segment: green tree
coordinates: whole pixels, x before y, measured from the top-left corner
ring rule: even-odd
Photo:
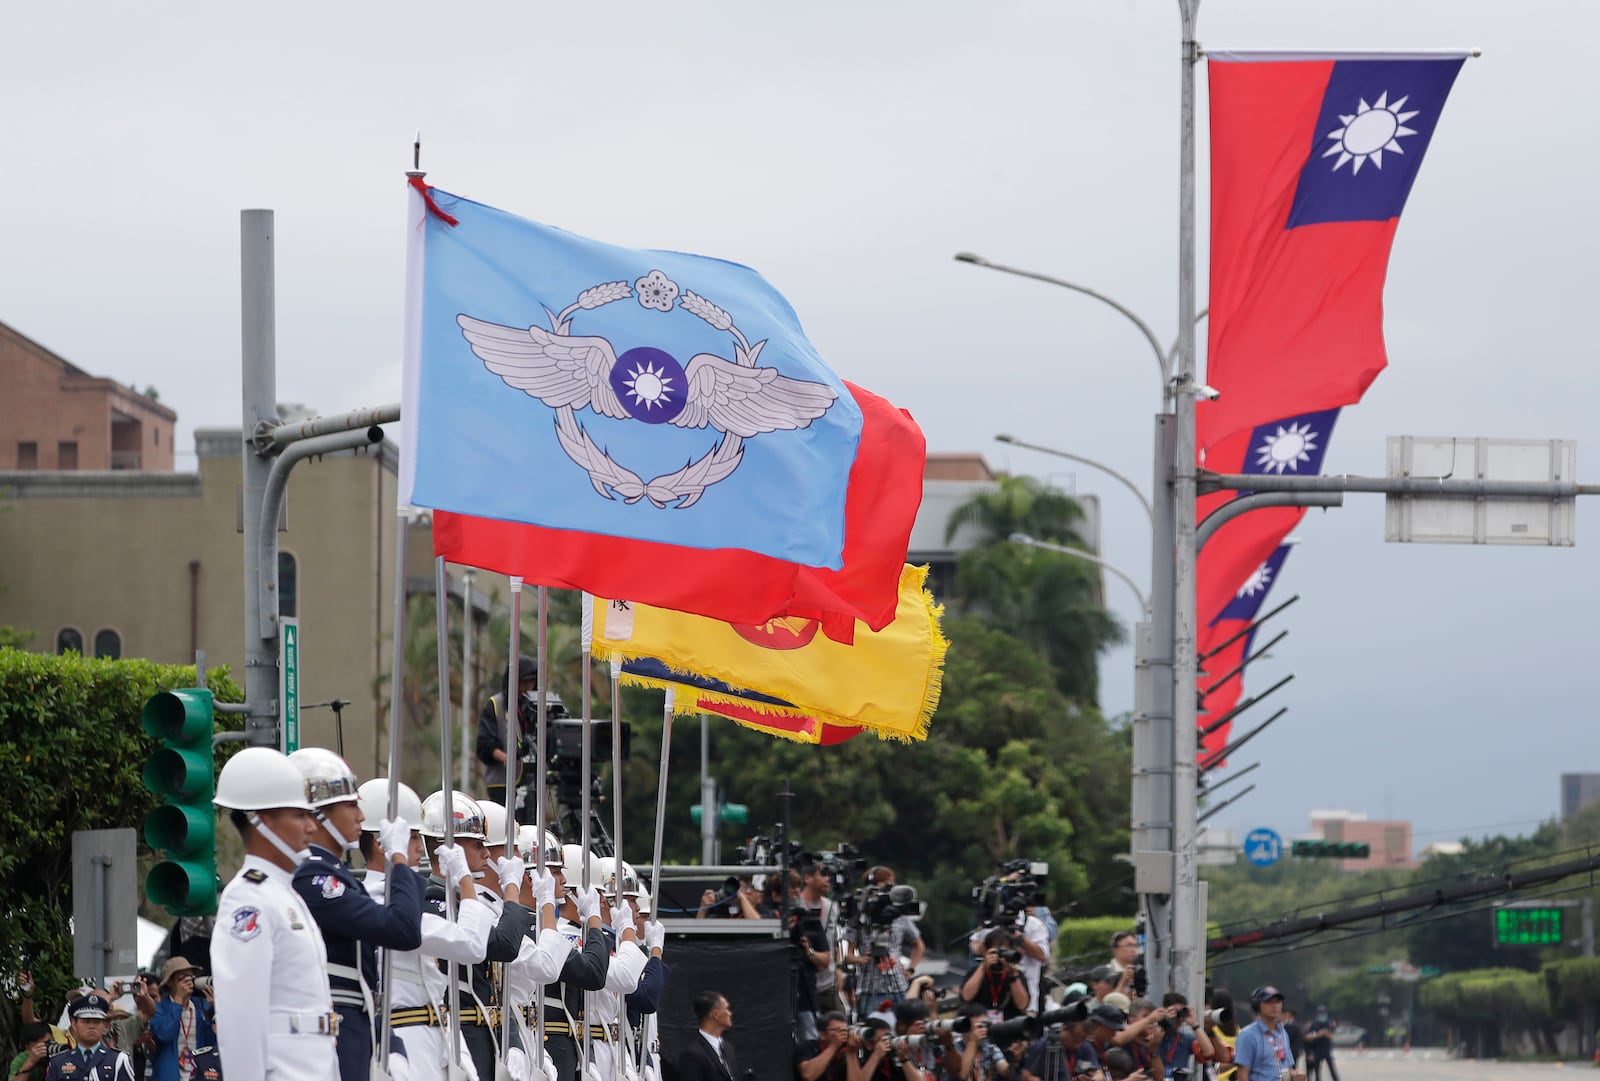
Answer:
[[[1099,603],[1097,570],[1092,563],[1059,553],[1009,542],[1013,533],[1024,533],[1041,540],[1089,551],[1089,546],[1078,530],[1085,516],[1081,505],[1067,494],[1027,476],[1001,477],[994,488],[979,492],[951,513],[947,526],[947,540],[969,524],[981,529],[983,541],[959,557],[957,568],[958,605],[962,612],[978,615],[1006,629],[1043,654],[1055,668],[1057,688],[1080,703],[1096,701],[1098,652],[1122,639],[1121,628]]]

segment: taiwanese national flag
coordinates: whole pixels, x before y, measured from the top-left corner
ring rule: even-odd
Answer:
[[[1241,635],[1260,615],[1267,596],[1279,576],[1290,550],[1290,545],[1280,545],[1250,573],[1218,616],[1207,623],[1196,641],[1201,655],[1216,652],[1203,661],[1204,675],[1196,683],[1202,698],[1197,724],[1202,729],[1234,708],[1242,697],[1245,672],[1236,671],[1250,652],[1255,633],[1251,630]],[[1232,721],[1212,733],[1201,737],[1199,759],[1201,763],[1228,743]]]
[[[1358,56],[1209,52],[1212,205],[1207,380],[1221,395],[1199,437],[1205,450],[1269,418],[1354,404],[1387,363],[1382,330],[1382,293],[1394,231],[1450,90],[1466,54],[1364,54]]]
[[[1196,574],[1197,612],[1201,627],[1216,621],[1235,599],[1235,594],[1267,560],[1304,516],[1304,507],[1258,508],[1225,523],[1198,553]],[[1206,456],[1206,469],[1220,473],[1318,476],[1339,410],[1330,409],[1263,424],[1225,441]],[[1197,501],[1197,522],[1241,494],[1227,490],[1202,497]]]
[[[523,577],[528,583],[627,599],[729,622],[759,625],[782,615],[819,620],[823,633],[838,642],[852,642],[857,618],[879,631],[894,620],[910,533],[921,500],[926,440],[910,415],[881,397],[846,382],[863,415],[862,432],[847,491],[843,569],[837,571],[808,567],[736,548],[709,550],[434,511],[433,525],[434,552],[455,563]]]

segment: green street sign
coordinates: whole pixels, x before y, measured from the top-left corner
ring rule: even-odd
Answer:
[[[1494,913],[1495,946],[1546,945],[1560,944],[1563,938],[1563,911],[1560,907],[1552,906],[1505,907],[1497,908]]]
[[[282,675],[280,720],[283,734],[283,751],[286,755],[300,748],[298,645],[298,620],[292,617],[283,617],[280,621],[281,626],[280,645],[280,670]]]

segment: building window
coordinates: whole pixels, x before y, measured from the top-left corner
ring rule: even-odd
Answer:
[[[63,470],[76,470],[78,466],[78,445],[76,441],[61,441],[58,446],[58,469]]]
[[[159,428],[152,428],[154,445],[159,447],[159,436],[160,432]]]
[[[280,550],[278,556],[279,616],[292,618],[297,616],[297,561],[294,554]]]
[[[64,627],[58,631],[56,638],[56,651],[58,655],[73,652],[83,654],[83,637],[80,631],[71,627]]]
[[[17,455],[17,469],[30,471],[38,469],[38,447],[37,442],[31,441],[18,442]]]
[[[122,651],[122,641],[119,633],[113,629],[105,628],[98,631],[94,637],[94,654],[97,659],[108,659],[115,660],[120,659]]]

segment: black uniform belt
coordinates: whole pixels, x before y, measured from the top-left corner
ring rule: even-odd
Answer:
[[[465,1025],[478,1025],[499,1028],[501,1019],[499,1007],[488,1007],[486,1011],[475,1005],[460,1011],[460,1024]]]

